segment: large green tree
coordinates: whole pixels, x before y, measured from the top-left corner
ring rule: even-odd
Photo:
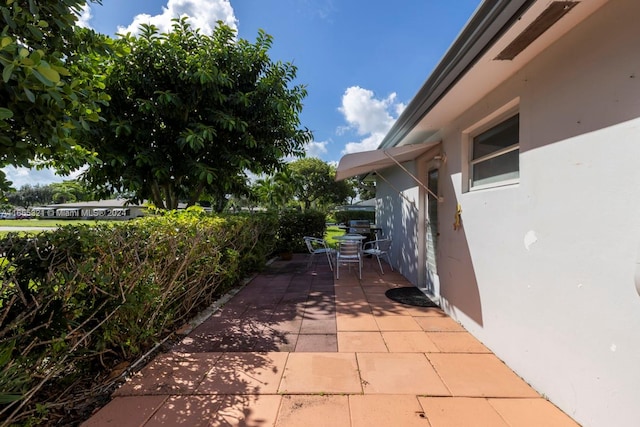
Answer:
[[[48,185],[43,186],[39,185],[31,186],[33,185],[26,184],[16,191],[8,194],[7,197],[9,203],[16,207],[28,208],[34,206],[48,204],[52,202],[53,196],[53,189]]]
[[[82,147],[78,132],[87,129],[99,120],[100,109],[108,100],[108,96],[102,91],[103,83],[96,65],[94,51],[107,52],[110,41],[107,37],[76,26],[77,15],[87,0],[4,0],[0,6],[3,23],[0,32],[0,64],[2,71],[0,86],[0,167],[8,165],[27,166],[33,161],[45,161],[57,158],[64,158],[63,169],[72,169],[86,162],[92,155]],[[0,182],[5,182],[5,176],[0,171]]]
[[[232,29],[219,22],[212,35],[204,35],[191,28],[185,19],[175,21],[172,31],[160,34],[154,26],[142,26],[140,36],[125,35],[115,42],[130,50],[130,55],[105,57],[106,87],[112,101],[104,110],[107,123],[91,132],[90,142],[103,163],[91,166],[84,178],[95,186],[135,192],[137,199],[149,199],[160,208],[175,208],[180,200],[193,204],[206,194],[219,201],[245,181],[245,171],[269,174],[282,167],[284,156],[302,156],[304,145],[313,137],[308,130],[300,127],[299,115],[306,92],[305,86],[291,84],[296,76],[296,67],[289,63],[273,62],[268,54],[273,38],[261,31],[254,44],[237,37]]]
[[[293,173],[297,182],[295,186],[295,196],[303,205],[306,210],[312,207],[319,208],[344,203],[350,197],[354,197],[355,193],[351,184],[345,180],[335,182],[335,175],[336,172],[334,167],[318,158],[304,158],[291,162],[288,166]]]
[[[73,202],[90,201],[94,199],[92,191],[86,187],[83,182],[75,180],[65,180],[64,182],[48,184],[52,191],[52,201],[59,204]]]
[[[295,174],[290,168],[285,168],[273,175],[257,179],[252,188],[253,193],[262,206],[271,209],[281,209],[294,200],[296,190],[296,186],[300,183]]]

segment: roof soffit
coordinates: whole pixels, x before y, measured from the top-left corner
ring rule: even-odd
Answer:
[[[440,76],[437,80],[434,75],[444,65],[439,65],[410,103],[381,143],[380,148],[423,142],[438,131],[520,69],[563,35],[581,22],[609,0],[582,0],[568,13],[541,35],[512,60],[495,60],[499,53],[515,39],[549,6],[550,1],[519,2],[519,9],[510,22],[504,15],[501,19],[508,28],[503,28],[503,33],[498,33],[491,39],[477,37],[476,43],[485,46],[468,47],[470,56],[474,50],[478,54],[472,59],[468,58],[457,64],[458,70],[451,68],[449,76]],[[497,30],[486,23],[482,25],[474,23],[487,32]],[[508,10],[502,9],[502,13],[513,13],[513,8]],[[471,37],[463,31],[459,37]],[[448,53],[443,60],[452,60]],[[501,18],[495,15],[490,18],[497,20]],[[467,24],[472,26],[474,18]],[[503,3],[494,1],[484,3]],[[457,40],[450,50],[456,46]],[[440,85],[439,89],[432,85]],[[480,7],[476,14],[481,13]]]

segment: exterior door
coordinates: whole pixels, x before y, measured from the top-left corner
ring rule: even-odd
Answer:
[[[431,193],[427,192],[426,203],[426,260],[426,289],[428,293],[436,297],[440,296],[439,278],[437,270],[437,266],[438,232],[438,199],[430,193],[438,194],[439,169],[432,169],[428,171],[427,186]]]

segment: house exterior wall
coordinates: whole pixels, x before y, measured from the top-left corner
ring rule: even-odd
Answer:
[[[612,0],[525,66],[476,105],[461,105],[461,116],[440,131],[448,161],[440,172],[440,194],[445,198],[440,209],[438,261],[442,307],[541,393],[584,426],[640,425],[640,298],[634,278],[640,257],[640,57],[638,53],[640,2],[629,0]],[[520,115],[520,177],[519,184],[475,191],[466,190],[468,139],[464,132],[508,104],[517,104]],[[407,201],[392,195],[388,185],[379,182],[379,218],[385,218],[393,231],[410,230],[415,215],[406,208]],[[419,270],[412,263],[423,262],[412,252],[408,255],[393,252],[403,274]],[[398,172],[391,184],[417,196],[419,189]],[[462,206],[462,230],[454,231],[452,225],[457,204]],[[419,276],[407,275],[413,283],[419,283]]]
[[[390,184],[381,179],[377,179],[376,202],[376,223],[382,230],[382,236],[393,238],[390,254],[390,258],[394,266],[398,268],[399,272],[415,285],[419,279],[419,242],[416,238],[418,233],[419,205],[419,190],[414,180],[406,173],[398,168],[392,168],[379,172]],[[415,174],[415,164],[408,166],[408,171]]]

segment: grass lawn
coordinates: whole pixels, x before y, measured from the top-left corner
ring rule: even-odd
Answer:
[[[335,236],[344,235],[346,230],[342,229],[341,229],[337,226],[328,226],[325,235],[325,239],[329,245],[329,246],[334,247],[336,246],[337,242],[334,238]]]

